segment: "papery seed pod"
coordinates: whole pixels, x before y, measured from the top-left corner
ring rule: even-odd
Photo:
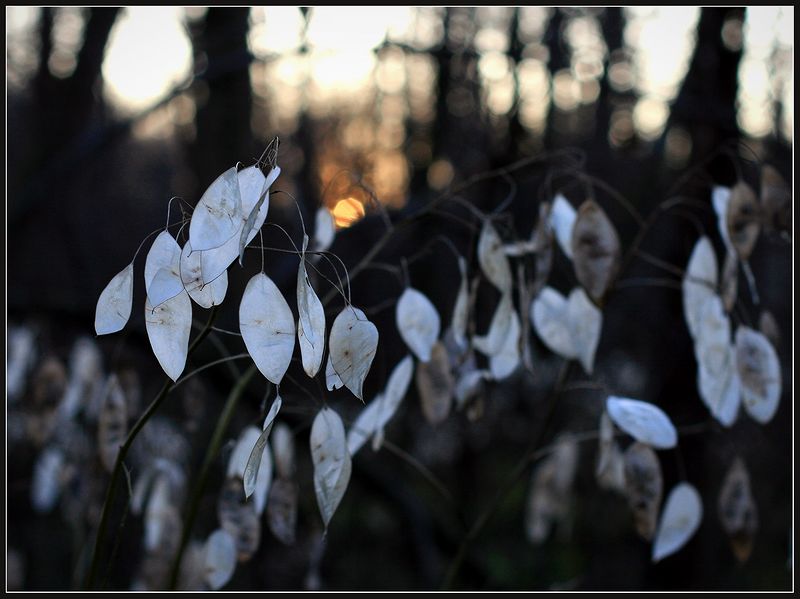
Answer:
[[[780,365],[776,351],[765,336],[743,325],[736,330],[736,369],[741,385],[742,404],[749,415],[761,424],[769,422],[777,411],[782,391],[782,383]]]
[[[792,228],[792,193],[782,176],[774,167],[765,164],[762,168],[761,175],[760,202],[763,215],[763,221],[767,230],[774,229],[790,233]]]
[[[592,200],[586,200],[579,208],[573,229],[571,243],[576,277],[592,299],[596,302],[600,301],[616,276],[620,263],[620,242],[615,228],[601,207]]]
[[[478,258],[481,269],[488,280],[502,293],[510,292],[512,285],[512,277],[509,264],[504,252],[502,240],[490,221],[486,220],[483,225],[478,244]]]
[[[242,479],[238,477],[228,477],[222,487],[217,504],[217,514],[220,526],[235,539],[238,561],[243,562],[248,561],[259,547],[261,532],[260,518],[256,512],[254,502],[248,502],[244,495]]]
[[[740,563],[746,562],[751,554],[754,537],[758,529],[758,511],[751,492],[749,475],[746,466],[741,458],[737,457],[731,465],[722,484],[718,501],[718,511],[723,530],[728,534],[734,554]]]
[[[295,544],[298,501],[298,486],[292,479],[278,478],[273,482],[267,504],[267,522],[271,532],[278,540],[287,545]]]
[[[759,330],[770,342],[776,350],[780,341],[780,330],[776,320],[772,313],[768,310],[763,310],[760,315],[759,320]]]
[[[683,482],[675,486],[666,499],[652,549],[652,561],[657,562],[681,549],[693,536],[700,524],[703,514],[702,501],[698,492],[691,484]]]
[[[735,254],[729,252],[726,256],[722,271],[720,295],[727,313],[731,312],[735,304],[738,290],[738,259]]]
[[[97,435],[99,456],[104,468],[109,472],[113,471],[115,463],[120,447],[124,442],[127,434],[127,402],[116,375],[112,374],[108,379],[105,397],[100,410]]]
[[[437,341],[432,348],[430,361],[426,363],[421,363],[417,366],[416,375],[416,384],[420,399],[423,415],[430,424],[437,424],[446,419],[449,414],[452,403],[454,387],[454,381],[450,369],[449,359],[447,351],[442,343]]]
[[[630,446],[624,453],[625,465],[625,493],[630,507],[633,512],[635,525],[638,534],[646,540],[650,541],[655,533],[658,517],[658,513],[663,491],[663,481],[660,464],[656,455],[652,448],[642,443],[637,442]]]
[[[744,261],[748,260],[756,243],[760,230],[760,208],[755,193],[751,187],[744,182],[740,181],[732,188],[726,216],[726,223],[729,238],[740,259]]]

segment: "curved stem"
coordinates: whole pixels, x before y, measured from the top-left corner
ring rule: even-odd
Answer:
[[[83,586],[85,590],[91,590],[94,584],[98,569],[103,542],[106,535],[111,508],[113,504],[119,479],[123,469],[123,464],[129,450],[140,431],[158,409],[161,403],[174,386],[173,381],[167,378],[158,394],[145,411],[132,427],[118,453],[104,500],[100,522],[96,534],[90,567]],[[189,347],[187,353],[187,359],[210,331],[217,314],[216,305],[212,310],[205,326]]]
[[[209,472],[219,452],[225,433],[232,418],[235,409],[248,384],[257,370],[254,363],[242,376],[231,391],[213,433],[200,471],[187,503],[179,547],[173,560],[170,571],[169,590],[175,590],[177,584],[181,561],[190,536],[201,498]]]

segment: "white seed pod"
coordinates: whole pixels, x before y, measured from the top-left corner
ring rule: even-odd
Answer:
[[[740,400],[740,382],[736,367],[736,355],[730,340],[730,321],[723,308],[721,299],[717,296],[711,296],[706,301],[695,344],[695,353],[698,364],[698,390],[701,398],[712,414],[723,426],[730,427],[735,421],[738,413]]]
[[[457,409],[461,410],[463,408],[475,398],[480,395],[484,388],[485,381],[491,378],[491,373],[487,370],[470,369],[460,373],[455,386],[454,392]]]
[[[692,537],[701,523],[703,513],[702,500],[695,487],[688,483],[679,483],[672,490],[666,500],[662,513],[652,550],[652,561],[657,562],[681,549]]]
[[[740,382],[741,396],[744,409],[757,422],[765,424],[773,418],[779,404],[782,388],[780,365],[776,351],[765,335],[745,326],[739,326],[736,333],[736,366]]]
[[[73,418],[78,414],[100,389],[100,383],[103,375],[102,368],[102,357],[99,349],[93,340],[84,337],[77,339],[70,353],[69,369],[70,373],[67,387],[58,406],[58,419],[62,422]]]
[[[406,344],[421,362],[426,362],[430,360],[432,347],[440,335],[440,318],[436,309],[427,297],[416,289],[410,287],[405,289],[398,301],[396,309],[396,324],[401,336]]]
[[[706,301],[716,295],[718,268],[716,256],[709,237],[703,236],[696,243],[691,254],[682,283],[683,306],[685,319],[690,333],[693,339],[697,339],[701,326]]]
[[[95,330],[98,335],[114,333],[122,329],[129,319],[132,307],[133,279],[133,262],[113,277],[101,293],[97,301],[95,320]]]
[[[219,590],[227,584],[232,576],[237,562],[235,539],[224,529],[217,529],[208,538],[204,547],[204,580],[211,590]]]
[[[146,550],[151,552],[159,548],[165,535],[165,531],[169,529],[171,522],[177,514],[172,502],[169,479],[165,474],[158,473],[156,477],[150,492],[144,517],[144,545]]]
[[[184,370],[188,352],[188,347],[191,328],[192,314],[191,302],[187,294],[183,292],[154,308],[147,300],[145,304],[145,322],[149,340],[154,353],[163,370],[175,382]]]
[[[480,266],[487,279],[502,293],[509,293],[512,286],[512,277],[510,267],[504,252],[502,240],[490,221],[486,220],[483,225],[479,239],[477,252]]]
[[[333,216],[328,209],[323,206],[317,210],[315,221],[315,225],[313,247],[314,251],[326,251],[332,245],[336,232],[335,222]]]
[[[290,428],[283,422],[275,424],[271,439],[272,450],[277,476],[281,478],[292,478],[295,466],[295,458],[294,439]]]
[[[298,502],[299,497],[297,484],[292,480],[284,478],[277,478],[271,487],[267,507],[267,521],[270,531],[278,540],[287,545],[293,545],[296,537],[296,529]]]
[[[759,331],[769,340],[773,347],[777,349],[781,336],[780,329],[774,316],[769,310],[763,310],[760,315],[759,320]]]
[[[454,305],[450,328],[453,334],[453,338],[460,350],[465,350],[468,344],[466,334],[468,319],[468,288],[467,265],[463,257],[459,256],[459,270],[461,274],[461,280]]]
[[[297,329],[298,338],[301,354],[303,367],[307,375],[313,378],[320,368],[324,351],[325,337],[325,318],[324,309],[309,280],[305,266],[305,253],[301,258],[298,270],[296,295],[299,315]],[[304,240],[304,250],[307,243],[307,236]]]
[[[6,379],[8,402],[13,403],[24,393],[27,375],[36,362],[35,334],[32,329],[26,326],[8,327],[7,336],[7,364]]]
[[[577,279],[595,301],[600,301],[616,276],[620,266],[621,245],[616,230],[608,217],[599,205],[592,200],[586,200],[580,207],[573,225],[571,242],[573,263]]]
[[[263,456],[268,453],[266,449],[267,442],[275,420],[282,404],[281,396],[277,396],[273,402],[263,424],[263,429],[252,448],[246,463],[243,473],[243,484],[246,498],[249,498],[257,488],[257,480]]]
[[[193,301],[202,307],[208,309],[215,305],[220,305],[224,299],[227,291],[228,281],[227,271],[223,268],[220,273],[213,278],[205,274],[203,268],[203,256],[208,252],[194,251],[188,240],[182,250],[180,260],[180,277],[185,289]]]
[[[363,400],[363,383],[368,373],[377,350],[378,338],[378,331],[374,324],[367,319],[365,314],[359,309],[352,306],[346,306],[333,322],[329,339],[329,357],[333,368],[344,385],[357,397]]]
[[[145,286],[147,295],[151,305],[156,306],[177,295],[184,290],[180,274],[180,263],[181,249],[179,245],[169,232],[165,230],[156,237],[147,255],[144,272]]]
[[[743,181],[739,181],[731,190],[726,217],[726,224],[729,239],[740,259],[744,261],[748,260],[756,244],[760,231],[761,209],[754,190]]]
[[[512,311],[509,326],[504,341],[497,353],[491,356],[489,360],[490,364],[490,371],[494,380],[502,380],[508,377],[516,370],[520,363],[521,358],[520,353],[520,335],[521,331],[520,327],[519,318],[516,311]]]
[[[196,206],[191,219],[189,230],[189,238],[192,246],[197,252],[219,247],[236,235],[241,225],[242,219],[242,207],[241,194],[235,165],[222,173],[207,189]]]
[[[450,370],[449,357],[446,349],[441,342],[436,342],[433,347],[430,361],[426,363],[420,363],[416,370],[416,386],[419,394],[423,415],[430,424],[437,424],[445,420],[449,414],[452,403],[454,387],[454,380]]]
[[[597,346],[599,342],[602,326],[602,313],[592,303],[580,287],[574,288],[567,299],[551,287],[545,287],[536,297],[531,304],[531,319],[535,332],[550,350],[567,359],[578,359],[587,373],[592,374]]]
[[[572,245],[573,228],[577,217],[577,212],[568,200],[561,194],[557,194],[553,202],[549,217],[549,224],[555,235],[557,242],[566,256],[571,259],[573,258]]]
[[[718,229],[726,247],[731,252],[736,252],[731,241],[727,225],[727,215],[730,208],[731,188],[723,186],[714,186],[712,189],[712,204],[717,216],[718,225]]]
[[[116,375],[112,374],[108,380],[104,399],[102,403],[99,416],[97,433],[98,439],[98,447],[101,463],[108,472],[113,471],[118,452],[126,437],[127,429],[127,402]]]
[[[329,408],[325,408],[317,414],[312,425],[310,436],[311,455],[314,468],[314,485],[318,506],[326,529],[347,488],[351,472],[351,458],[348,452],[345,433],[343,424],[338,414]]]
[[[652,540],[657,524],[659,509],[663,492],[663,478],[660,464],[656,455],[651,447],[642,443],[634,443],[623,453],[624,475],[624,489],[629,506],[633,512],[635,526],[638,534],[647,541]]]
[[[579,451],[575,439],[569,434],[559,436],[553,452],[542,461],[533,473],[526,505],[525,524],[526,534],[530,542],[538,544],[546,540],[552,526],[556,522],[563,521],[568,514],[571,501],[571,492],[577,467]]]
[[[251,278],[243,294],[239,311],[240,330],[246,347],[262,375],[274,384],[279,385],[290,364],[295,342],[295,331],[294,318],[288,304],[278,288],[270,278],[262,272]]]
[[[254,237],[265,221],[269,206],[269,190],[272,184],[281,173],[281,169],[277,165],[271,169],[269,174],[266,178],[259,167],[255,165],[238,172],[238,179],[242,201],[242,215],[246,217],[241,227],[241,231],[239,235],[239,263],[242,265],[245,247]]]
[[[513,301],[511,292],[509,291],[502,296],[493,315],[487,334],[484,336],[477,336],[473,337],[473,347],[485,355],[491,356],[499,352],[508,337],[509,329],[511,325],[513,309]]]
[[[658,407],[652,404],[638,400],[614,396],[610,396],[606,403],[606,408],[610,417],[618,427],[639,441],[656,449],[669,449],[677,446],[677,431],[668,416]]]
[[[61,492],[62,482],[62,471],[64,467],[65,459],[63,451],[57,447],[52,446],[45,449],[38,457],[34,466],[31,488],[31,500],[34,510],[41,513],[45,513],[51,511],[57,503]]]
[[[740,564],[746,562],[752,551],[753,540],[758,530],[758,510],[751,491],[749,474],[743,460],[738,456],[731,465],[723,481],[718,501],[718,513],[723,530],[728,534],[733,552]]]
[[[376,452],[382,443],[384,427],[394,415],[406,394],[413,375],[414,365],[413,358],[409,354],[395,366],[380,397],[381,401],[375,427],[376,434],[373,438],[373,448]]]
[[[382,409],[383,395],[379,394],[363,408],[349,429],[346,438],[348,450],[351,456],[355,456],[364,444],[375,432],[378,426],[379,417]]]

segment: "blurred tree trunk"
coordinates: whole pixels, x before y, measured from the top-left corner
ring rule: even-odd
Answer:
[[[200,188],[204,189],[222,172],[237,162],[257,159],[261,152],[254,146],[250,122],[252,102],[249,69],[252,58],[247,46],[247,34],[249,26],[249,8],[209,8],[204,19],[191,32],[197,78],[195,98],[198,105],[195,118],[196,136],[190,152]]]
[[[562,69],[569,67],[570,63],[569,53],[564,44],[563,31],[565,24],[564,14],[560,9],[554,8],[545,32],[543,42],[547,47],[549,52],[548,69],[550,73],[551,85],[550,103],[547,114],[545,134],[545,148],[550,150],[565,144],[558,140],[559,119],[560,115],[554,100],[554,80],[556,73]]]
[[[682,125],[691,135],[692,146],[690,164],[695,164],[717,149],[721,143],[740,137],[736,117],[736,105],[738,69],[742,53],[741,49],[730,50],[723,44],[722,29],[726,18],[737,13],[744,19],[744,8],[723,8],[714,7],[702,9],[697,28],[697,42],[689,68],[680,90],[672,106],[666,133],[671,125]]]

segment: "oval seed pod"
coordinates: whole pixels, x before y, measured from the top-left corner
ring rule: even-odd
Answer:
[[[295,544],[298,501],[298,486],[294,481],[286,478],[277,478],[271,487],[267,506],[267,522],[270,530],[275,537],[284,544],[291,545]]]
[[[489,360],[490,364],[490,371],[494,380],[502,380],[510,376],[516,370],[519,365],[521,360],[520,349],[520,334],[521,332],[519,318],[516,311],[512,311],[510,322],[506,336],[498,352],[491,356]]]
[[[690,333],[693,339],[697,339],[701,326],[706,301],[716,295],[718,271],[717,260],[709,237],[703,236],[696,243],[691,254],[682,283],[683,302],[684,316]]]
[[[219,247],[237,234],[242,221],[242,209],[241,194],[235,165],[222,173],[207,189],[196,206],[191,219],[189,230],[189,238],[192,246],[197,252]]]
[[[701,398],[712,414],[723,426],[730,427],[735,421],[738,413],[740,400],[740,382],[736,367],[735,351],[730,341],[730,321],[723,308],[721,299],[717,296],[711,296],[706,301],[695,344],[695,353],[698,364],[698,390]]]
[[[112,373],[108,380],[104,400],[102,404],[98,420],[98,447],[101,463],[108,472],[113,471],[118,452],[126,437],[127,431],[127,403],[123,392],[116,375]]]
[[[347,488],[351,472],[351,458],[347,448],[346,437],[343,424],[338,414],[329,408],[325,408],[317,414],[312,425],[310,437],[311,456],[314,468],[314,485],[318,505],[326,529]]]
[[[566,256],[571,259],[573,258],[572,247],[573,230],[577,216],[577,214],[571,203],[561,194],[557,194],[553,202],[552,208],[549,215],[549,224],[555,235],[557,242]]]
[[[535,544],[543,542],[547,537],[553,524],[563,520],[568,514],[571,501],[571,493],[577,466],[579,452],[577,443],[570,434],[560,435],[556,442],[554,451],[542,461],[533,473],[527,503],[525,522],[526,532],[529,541]]]
[[[620,265],[620,242],[615,228],[601,207],[594,200],[586,200],[579,208],[573,227],[571,242],[575,273],[578,280],[595,302],[599,302],[616,276]]]
[[[718,511],[723,530],[728,534],[733,552],[740,564],[746,562],[752,551],[753,540],[758,529],[758,514],[757,507],[751,493],[750,479],[746,466],[741,458],[737,457],[731,465],[723,481],[718,501]]]
[[[504,252],[502,240],[490,221],[486,220],[483,225],[479,239],[477,252],[480,266],[487,279],[502,293],[510,292],[512,285],[512,279],[510,267]]]
[[[703,514],[702,501],[696,489],[690,483],[679,483],[672,490],[666,500],[652,550],[652,561],[657,562],[681,549],[693,536],[700,524]]]
[[[244,496],[242,479],[235,476],[226,479],[220,492],[217,504],[217,516],[221,527],[233,537],[236,545],[237,559],[241,562],[248,561],[259,547],[261,533],[261,527],[260,518],[256,512],[254,502],[247,502]]]
[[[407,392],[412,376],[414,368],[413,358],[409,354],[397,364],[390,375],[383,393],[379,395],[380,401],[375,423],[375,434],[373,438],[373,448],[376,452],[380,447],[383,437],[383,430],[385,426],[394,415]]]
[[[204,547],[204,579],[211,590],[218,590],[227,584],[232,576],[236,566],[236,548],[235,541],[231,535],[223,529],[217,529],[208,538]]]
[[[250,279],[242,297],[239,312],[239,323],[243,339],[248,351],[262,375],[274,384],[279,385],[290,364],[295,342],[295,331],[294,318],[288,304],[275,284],[265,273],[259,273]]]
[[[326,365],[326,387],[328,391],[336,390],[344,386],[344,384],[341,379],[338,375],[333,367],[330,351],[329,352],[328,357]]]
[[[736,334],[736,363],[743,405],[748,414],[759,423],[764,424],[771,420],[778,408],[782,387],[780,364],[774,348],[764,335],[744,325],[738,327]]]
[[[614,426],[607,412],[603,410],[599,427],[599,439],[598,452],[595,471],[595,477],[598,484],[601,488],[621,492],[625,491],[625,458],[614,438]]]
[[[165,230],[156,237],[147,255],[144,272],[146,293],[152,305],[157,306],[182,292],[184,288],[180,275],[180,264],[181,248],[169,232]]]
[[[440,318],[436,309],[427,297],[416,289],[410,287],[405,289],[398,301],[396,309],[396,324],[401,336],[406,344],[421,362],[426,362],[430,360],[432,347],[440,335]]]
[[[638,534],[647,541],[652,539],[656,529],[659,508],[663,491],[663,479],[660,464],[654,450],[649,446],[638,442],[631,445],[624,453],[624,469],[625,491],[629,506],[633,512],[635,525]]]
[[[374,324],[369,321],[363,311],[352,306],[346,306],[333,322],[329,339],[329,358],[335,372],[346,387],[357,397],[363,401],[363,383],[368,373],[377,350],[378,338],[378,331]],[[333,383],[335,387],[335,378]]]
[[[677,431],[668,416],[658,407],[652,404],[638,400],[614,396],[610,396],[607,400],[606,407],[609,415],[616,425],[640,442],[648,445],[656,449],[668,449],[677,446]]]
[[[280,167],[276,165],[265,178],[260,168],[254,165],[238,173],[238,178],[243,208],[242,215],[247,215],[241,227],[239,238],[239,262],[242,266],[245,247],[254,237],[265,221],[269,205],[269,189],[281,172]],[[249,204],[253,198],[257,198],[250,208]],[[249,200],[245,206],[245,193]]]
[[[423,415],[430,424],[437,424],[445,420],[449,414],[453,399],[454,381],[450,369],[449,358],[446,349],[442,343],[437,341],[434,345],[431,354],[431,360],[426,363],[420,363],[416,370],[416,384],[420,399]]]
[[[191,330],[192,312],[191,303],[187,294],[183,292],[154,308],[147,299],[145,303],[145,318],[146,328],[151,347],[161,367],[172,380],[176,381],[184,370],[188,353],[189,338]]]
[[[511,291],[502,296],[493,315],[487,334],[483,336],[477,336],[473,337],[473,346],[479,351],[487,356],[491,356],[499,352],[505,341],[511,324],[513,308],[513,301]]]
[[[302,253],[297,278],[297,290],[298,320],[297,331],[303,367],[307,375],[313,378],[320,369],[325,345],[325,317],[323,305],[315,292],[307,275],[305,264],[305,253]],[[303,246],[304,252],[308,240],[305,236]]]
[[[318,209],[316,213],[313,247],[314,251],[325,251],[332,245],[336,232],[334,217],[327,208],[323,206]]]
[[[275,424],[271,439],[272,451],[275,463],[276,473],[279,478],[290,478],[294,475],[295,461],[294,439],[290,428],[284,422]]]
[[[132,307],[133,277],[133,262],[114,276],[101,293],[96,306],[95,325],[95,330],[98,335],[114,333],[122,329],[129,319]]]

